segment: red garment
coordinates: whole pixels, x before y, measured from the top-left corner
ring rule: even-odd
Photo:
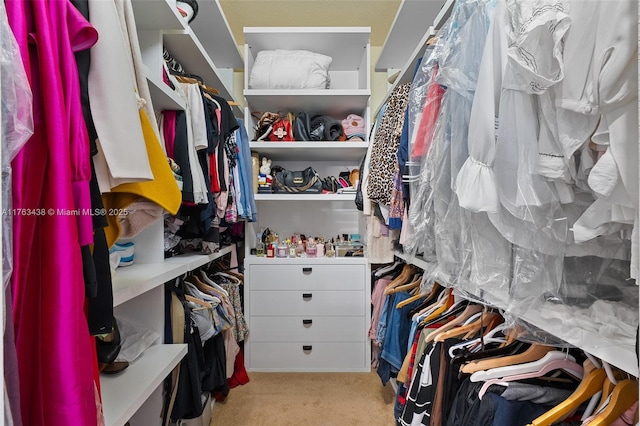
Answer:
[[[163,133],[165,145],[166,152],[168,157],[174,159],[175,133],[176,135],[176,111],[172,110],[164,110],[163,113]]]
[[[90,208],[89,181],[91,176],[89,143],[81,107],[79,81],[73,50],[88,49],[97,39],[97,33],[68,0],[6,0],[7,17],[18,43],[33,95],[34,133],[12,163],[13,182],[12,201],[15,212],[26,212],[13,216],[14,248],[14,267],[12,282],[15,337],[19,371],[22,421],[26,425],[91,425],[97,422],[91,339],[84,311],[84,284],[80,246],[92,243],[91,215],[72,215],[79,209]]]
[[[439,68],[435,65],[430,79],[429,86],[421,118],[418,123],[418,128],[414,144],[411,153],[411,158],[414,159],[422,158],[428,151],[435,131],[439,116],[442,98],[445,92],[444,88],[435,82]]]
[[[230,388],[234,388],[240,385],[247,384],[250,380],[245,368],[244,361],[244,356],[242,350],[240,350],[235,359],[234,368],[234,372],[232,376],[228,380],[228,384]]]

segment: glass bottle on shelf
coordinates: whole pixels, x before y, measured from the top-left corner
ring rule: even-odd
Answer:
[[[266,257],[269,258],[273,258],[275,255],[275,248],[273,243],[269,243],[267,246],[266,251]]]
[[[277,251],[276,256],[279,258],[286,258],[288,254],[288,247],[287,242],[283,241],[278,244],[277,245]]]
[[[288,256],[289,258],[293,258],[297,257],[296,250],[296,244],[292,241],[288,240]]]
[[[321,237],[317,243],[316,246],[316,257],[320,258],[325,256],[325,250],[324,239]]]
[[[296,248],[296,256],[299,257],[306,257],[306,254],[304,248],[303,243],[301,239],[299,239]]]
[[[316,257],[317,251],[317,246],[313,237],[309,237],[308,241],[307,242],[307,256],[310,257]]]
[[[256,252],[256,256],[259,257],[264,257],[265,255],[265,245],[262,241],[262,233],[258,233],[257,235]]]
[[[325,245],[325,256],[331,258],[335,257],[335,252],[333,244],[331,241],[328,241]]]

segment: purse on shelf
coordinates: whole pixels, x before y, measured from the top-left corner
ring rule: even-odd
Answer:
[[[322,180],[322,184],[323,190],[328,192],[335,193],[336,193],[341,186],[340,185],[338,179],[335,178],[335,176],[328,176],[328,177]]]
[[[293,124],[293,129],[294,139],[297,141],[311,141],[310,128],[311,130],[311,120],[309,114],[305,112],[299,112],[295,117]]]
[[[341,121],[327,115],[317,115],[312,117],[310,123],[310,140],[315,141],[335,141],[346,140],[346,138]]]
[[[255,127],[254,139],[257,141],[272,141],[277,142],[290,141],[294,141],[292,122],[293,118],[293,114],[288,114],[286,118],[281,117],[279,113],[266,112],[263,113]]]
[[[301,171],[291,171],[275,165],[272,170],[273,178],[273,187],[275,193],[321,193],[323,188],[321,179],[313,167],[308,167]]]

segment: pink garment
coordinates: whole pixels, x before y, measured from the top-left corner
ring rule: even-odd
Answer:
[[[629,408],[618,418],[612,422],[609,426],[633,426],[639,402],[637,401]],[[589,424],[596,418],[599,413],[594,414],[583,421],[582,425],[585,426]]]
[[[33,93],[34,133],[12,162],[13,182],[13,209],[33,209],[45,214],[18,214],[14,216],[14,269],[12,280],[14,322],[23,422],[28,425],[96,425],[97,410],[94,394],[93,367],[96,361],[92,353],[91,340],[84,311],[84,286],[80,245],[92,243],[91,218],[63,213],[90,207],[89,189],[90,169],[89,145],[80,104],[79,82],[73,53],[75,49],[88,48],[97,38],[97,34],[68,0],[5,0],[8,18],[17,40]]]
[[[421,118],[419,121],[417,132],[411,154],[412,159],[422,158],[428,151],[435,131],[439,116],[442,98],[445,92],[444,88],[440,84],[436,83],[436,79],[438,72],[438,67],[434,66],[430,81],[430,85],[427,94]]]
[[[176,111],[172,110],[166,110],[162,112],[164,117],[163,124],[163,132],[165,144],[166,152],[168,157],[174,159],[175,136],[176,132]]]
[[[377,331],[377,326],[381,315],[385,300],[384,289],[392,280],[391,278],[383,277],[376,282],[374,290],[371,299],[371,304],[373,305],[372,318],[370,327],[369,332],[369,339],[375,342]]]

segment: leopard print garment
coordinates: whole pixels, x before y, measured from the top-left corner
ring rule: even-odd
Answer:
[[[404,83],[396,87],[390,96],[378,128],[375,135],[372,147],[367,192],[368,197],[373,201],[385,205],[390,205],[398,149],[404,122],[405,111],[407,107],[411,83]]]

